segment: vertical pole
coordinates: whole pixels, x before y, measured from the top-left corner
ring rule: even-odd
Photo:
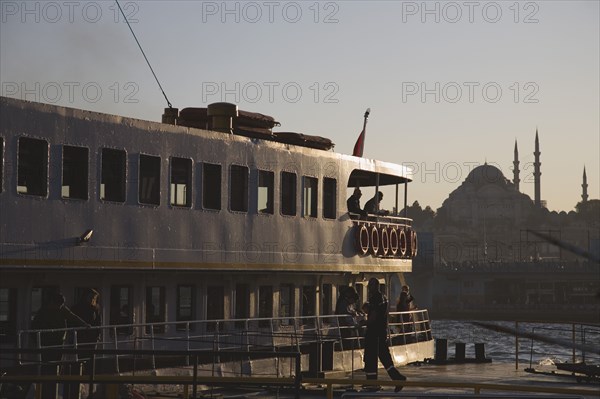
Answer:
[[[400,185],[396,184],[395,189],[395,215],[396,217],[399,213],[398,201],[399,199],[399,186]]]
[[[89,391],[89,396],[92,396],[93,392],[95,375],[95,358],[96,354],[92,353],[90,361],[91,363],[90,367],[89,384],[88,393]]]
[[[404,189],[404,216],[406,219],[407,215],[407,186],[408,180],[405,180]]]
[[[190,346],[190,330],[191,326],[189,321],[185,324],[186,328],[186,343],[187,351],[189,352],[191,347]],[[189,366],[190,362],[190,360],[189,356],[186,356],[186,366]]]
[[[573,344],[574,345],[576,341],[576,336],[575,325],[573,322],[572,327],[572,342]],[[576,350],[574,346],[573,346],[572,351],[572,362],[575,363],[576,361]]]
[[[515,332],[516,330],[515,337],[515,367],[517,371],[518,369],[518,365],[519,361],[518,356],[519,356],[519,352],[518,347],[519,349],[518,334],[518,321],[515,321]]]
[[[378,214],[380,209],[379,204],[379,196],[378,198],[379,188],[380,176],[378,172],[376,175],[376,188],[375,195],[376,201],[375,199],[376,209],[376,213]]]
[[[118,349],[118,343],[117,328],[115,327],[113,327],[114,347],[114,349]],[[115,369],[117,373],[120,373],[119,364],[119,355],[115,355]],[[134,350],[136,345],[135,344],[136,341],[134,339]],[[135,356],[134,354],[134,358],[135,360]]]
[[[194,360],[193,377],[193,383],[192,396],[194,399],[197,398],[197,386],[198,366],[198,355],[197,352],[194,356]]]
[[[298,352],[296,353],[295,362],[296,371],[295,376],[295,398],[298,399],[300,398],[301,380],[301,354],[302,353]]]

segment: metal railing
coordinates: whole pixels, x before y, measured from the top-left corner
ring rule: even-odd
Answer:
[[[348,323],[348,315],[327,315],[325,316],[208,320],[112,325],[96,327],[102,331],[100,342],[91,345],[95,348],[106,350],[171,350],[217,352],[224,354],[233,351],[247,351],[278,352],[282,350],[292,350],[299,351],[311,344],[334,343],[336,350],[363,349],[363,325]],[[407,312],[391,312],[388,333],[392,345],[402,345],[433,340],[427,309]],[[16,348],[21,349],[29,348],[38,349],[73,349],[90,348],[90,344],[83,343],[78,340],[78,334],[88,328],[76,328],[45,330],[23,330],[18,332]],[[43,334],[53,333],[67,332],[67,338],[61,346],[43,345]],[[100,354],[100,357],[113,357],[114,371],[119,372],[121,353]],[[41,361],[41,354],[37,358],[25,357],[19,354],[17,360],[21,364]],[[152,355],[151,360],[152,367],[156,368],[156,359]],[[185,364],[190,365],[191,360],[188,356]],[[78,360],[77,354],[73,360]]]
[[[303,384],[310,384],[321,388],[327,398],[334,398],[333,386],[356,386],[373,384],[373,380],[346,378],[304,378],[299,371],[300,363],[300,353],[288,353],[289,356],[295,358],[296,372],[292,378],[253,377],[249,378],[239,377],[223,377],[201,376],[196,372],[192,375],[150,376],[122,375],[97,375],[91,372],[87,375],[4,375],[0,376],[0,385],[6,383],[19,384],[35,384],[36,392],[41,392],[42,384],[89,384],[90,393],[94,384],[105,384],[111,386],[114,391],[106,390],[107,397],[117,397],[116,390],[118,384],[153,385],[183,385],[183,398],[190,398],[188,389],[191,385],[193,390],[192,398],[197,397],[198,385],[203,384],[210,386],[268,386],[291,387],[295,397],[299,399]],[[485,383],[470,381],[439,381],[431,378],[426,381],[401,381],[377,380],[378,385],[390,387],[400,386],[418,388],[434,388],[467,389],[472,390],[474,395],[482,395],[482,391],[494,392],[489,397],[502,397],[496,392],[528,392],[536,394],[545,393],[572,398],[577,395],[584,397],[597,397],[599,391],[593,387],[589,389],[554,386],[543,386],[539,384],[491,383]],[[373,393],[365,392],[355,393],[349,390],[341,397],[381,397],[382,393]],[[410,395],[416,397],[432,397],[431,392],[411,392]],[[11,349],[9,353],[21,352],[28,353],[40,351],[33,349]],[[407,395],[385,392],[385,397],[404,397]],[[465,397],[465,394],[455,393],[443,394],[449,397]],[[129,351],[130,354],[143,354],[149,351]],[[254,352],[242,352],[242,356],[252,356]],[[67,352],[78,351],[69,348]],[[167,350],[160,353],[169,353]]]
[[[24,383],[36,383],[36,391],[41,392],[42,388],[41,384],[45,384],[46,394],[56,392],[56,384],[88,384],[88,393],[94,392],[94,384],[105,384],[112,385],[112,390],[116,389],[118,383],[145,384],[184,385],[184,391],[188,392],[188,386],[192,386],[192,398],[197,398],[198,384],[205,383],[290,386],[294,388],[296,398],[299,398],[301,383],[301,354],[297,352],[277,352],[278,357],[293,359],[293,366],[289,377],[265,377],[261,378],[237,376],[233,377],[199,376],[199,356],[207,354],[217,359],[221,353],[217,351],[183,350],[156,350],[94,349],[89,352],[91,358],[79,362],[80,366],[76,373],[58,372],[59,368],[64,368],[73,362],[65,361],[45,362],[43,371],[38,369],[38,373],[4,374],[0,377],[0,387],[5,383],[19,384]],[[118,356],[127,355],[135,357],[146,356],[156,357],[163,356],[192,357],[192,375],[167,375],[163,376],[151,375],[150,376],[109,374],[96,374],[96,359],[103,356]],[[3,353],[20,355],[33,354],[42,357],[54,349],[3,348]],[[246,359],[264,356],[263,352],[249,351],[230,351],[230,355]],[[62,348],[61,352],[66,355],[73,355],[77,357],[85,350],[70,348]],[[82,373],[81,364],[85,364],[86,368]]]

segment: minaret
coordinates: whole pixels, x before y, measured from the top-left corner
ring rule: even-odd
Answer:
[[[513,183],[517,191],[521,191],[519,189],[520,178],[519,177],[520,170],[519,172],[519,164],[518,155],[517,140],[515,140],[514,152],[513,171]]]
[[[588,188],[586,172],[585,165],[584,167],[583,175],[582,194],[582,202],[587,202],[588,198],[587,188]]]
[[[534,186],[535,184],[534,203],[536,207],[541,207],[541,196],[540,179],[541,173],[540,169],[541,165],[540,160],[539,141],[537,127],[536,129],[535,146],[535,150],[534,154],[535,158],[534,167]]]

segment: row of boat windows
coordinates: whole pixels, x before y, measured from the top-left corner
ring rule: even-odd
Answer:
[[[314,316],[316,312],[317,286],[305,286],[297,287],[292,284],[282,284],[276,287],[269,285],[259,285],[256,300],[258,309],[250,309],[251,289],[249,284],[239,283],[234,286],[235,291],[231,292],[233,309],[226,316],[225,307],[226,288],[220,285],[206,285],[204,292],[206,296],[203,301],[202,312],[200,312],[199,299],[200,290],[194,285],[177,285],[175,295],[176,302],[174,316],[167,317],[166,286],[146,286],[143,323],[150,323],[171,321],[220,320],[227,318],[240,319],[254,318],[295,317],[296,296],[301,294],[301,299],[298,303],[300,316]],[[103,304],[108,307],[108,312],[103,314],[109,319],[104,321],[104,325],[132,324],[136,323],[133,316],[134,304],[134,287],[129,285],[114,285],[110,287],[108,302]],[[0,335],[13,336],[17,329],[17,289],[2,287],[0,291]],[[46,286],[42,287],[34,287],[31,292],[30,321],[34,317],[50,293],[59,291],[59,286]],[[321,315],[333,314],[335,307],[335,294],[333,284],[322,284],[321,289]],[[72,298],[80,298],[82,293],[92,287],[76,287]],[[356,286],[362,304],[363,284],[357,282]],[[274,290],[277,290],[279,300],[276,305],[274,301]],[[154,332],[164,332],[164,326],[157,326]],[[121,332],[129,332],[129,327],[124,327]],[[177,328],[186,329],[185,323]],[[22,330],[28,328],[21,325]]]
[[[237,212],[249,212],[250,189],[256,213],[273,214],[275,210],[275,173],[268,170],[253,170],[252,186],[250,181],[251,171],[246,165],[229,165],[229,210]],[[17,194],[48,197],[48,168],[49,146],[46,140],[20,136],[18,143],[17,172]],[[61,194],[62,198],[76,200],[87,200],[89,196],[89,148],[62,144],[62,165]],[[127,154],[124,149],[100,148],[100,173],[99,196],[100,200],[121,203],[126,202]],[[190,158],[170,157],[169,184],[169,204],[174,207],[192,208],[193,195],[193,172],[194,162]],[[139,153],[137,189],[137,200],[139,204],[157,206],[161,205],[161,157]],[[221,164],[200,163],[202,208],[210,210],[221,210],[222,203],[221,182],[223,173]],[[295,172],[282,171],[280,177],[280,213],[292,217],[297,214],[297,196],[298,178]],[[302,176],[301,216],[317,218],[319,182],[316,177]],[[336,219],[337,179],[324,177],[322,187],[322,217],[328,219]],[[0,191],[2,186],[2,159],[0,159]],[[0,149],[4,145],[0,139]]]

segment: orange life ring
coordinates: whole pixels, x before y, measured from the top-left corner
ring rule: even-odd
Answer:
[[[359,253],[363,255],[367,254],[369,250],[369,232],[367,226],[363,224],[357,226],[358,228],[356,231],[356,248]]]
[[[416,231],[412,230],[411,233],[411,255],[413,258],[417,256],[417,252],[418,248],[417,247],[418,243],[417,239],[417,235]]]
[[[376,226],[372,226],[370,232],[370,245],[371,253],[376,256],[379,250],[379,232]]]
[[[387,228],[382,226],[381,229],[380,238],[381,246],[380,251],[379,251],[382,256],[387,256],[389,249],[389,236]]]
[[[394,227],[390,227],[389,231],[390,251],[392,256],[396,256],[399,246],[399,241],[397,229]]]
[[[400,232],[399,236],[400,246],[400,252],[401,256],[405,256],[407,251],[407,241],[406,234],[404,229],[401,229]]]

